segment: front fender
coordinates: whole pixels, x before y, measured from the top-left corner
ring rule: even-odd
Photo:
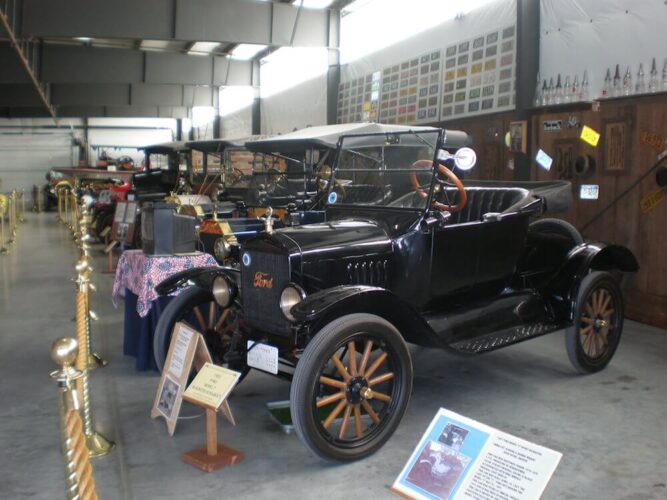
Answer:
[[[155,287],[157,294],[161,296],[170,294],[180,289],[190,286],[195,286],[206,289],[211,289],[213,285],[213,281],[220,275],[232,280],[233,283],[239,283],[239,271],[232,268],[212,266],[200,267],[188,269],[174,274],[161,282]]]
[[[435,333],[414,308],[392,292],[382,288],[362,285],[343,285],[320,291],[309,296],[293,307],[291,311],[297,322],[314,334],[328,323],[341,316],[356,313],[367,313],[379,316],[394,324],[408,342],[431,347],[446,347]]]
[[[591,271],[606,271],[617,270],[625,272],[635,272],[639,270],[639,264],[633,253],[626,247],[619,245],[608,245],[604,243],[595,242],[577,246],[568,253],[566,261],[559,271],[546,288],[555,300],[555,308],[561,317],[572,321],[580,284],[584,277]]]

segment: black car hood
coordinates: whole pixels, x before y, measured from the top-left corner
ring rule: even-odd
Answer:
[[[298,253],[307,261],[323,258],[329,258],[332,253],[340,257],[352,254],[369,254],[387,251],[391,246],[391,240],[384,229],[374,222],[368,220],[344,219],[329,222],[284,228],[274,232],[272,236],[288,248],[291,254]]]

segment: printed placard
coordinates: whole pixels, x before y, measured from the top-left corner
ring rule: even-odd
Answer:
[[[641,130],[639,138],[640,142],[647,145],[652,148],[658,152],[660,152],[664,149],[665,145],[665,140],[659,135],[650,131],[646,130]]]
[[[599,185],[591,184],[582,184],[580,187],[579,199],[584,200],[597,200],[599,196]]]
[[[640,202],[640,206],[643,213],[646,214],[652,210],[665,199],[666,194],[663,188],[659,188],[659,189],[648,194],[643,197]]]
[[[247,362],[248,366],[275,374],[278,374],[278,349],[275,347],[270,345],[248,341],[247,346],[248,351],[247,356]]]
[[[189,385],[183,396],[186,401],[192,402],[217,411],[239,380],[241,373],[207,362],[199,371],[192,383]]]
[[[553,160],[547,153],[540,149],[539,149],[536,155],[535,161],[537,162],[539,166],[545,170],[549,171],[553,162]]]
[[[496,499],[534,500],[541,496],[562,457],[561,453],[508,434],[441,407],[390,489],[402,496],[417,499],[460,499],[473,500],[481,498]]]
[[[121,223],[124,221],[127,204],[126,202],[118,202],[115,209],[114,217],[113,222],[116,223]]]
[[[593,129],[585,125],[584,125],[581,132],[580,136],[581,140],[594,147],[597,146],[600,138],[600,134]]]
[[[151,418],[164,417],[166,421],[168,433],[173,436],[182,403],[185,387],[192,368],[200,369],[206,363],[212,360],[203,336],[187,324],[179,322],[175,325],[165,363],[151,413]]]

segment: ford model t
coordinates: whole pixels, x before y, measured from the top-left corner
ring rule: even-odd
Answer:
[[[367,456],[382,446],[396,429],[406,409],[412,388],[413,368],[406,342],[440,348],[466,355],[479,354],[563,329],[568,357],[579,372],[596,372],[609,362],[618,346],[623,325],[623,298],[615,277],[621,271],[637,271],[638,264],[631,252],[622,246],[583,242],[577,231],[566,222],[539,217],[566,208],[571,198],[570,184],[555,182],[539,183],[461,182],[455,173],[475,162],[466,133],[417,126],[405,133],[386,125],[383,132],[369,136],[344,136],[340,142],[327,197],[326,222],[262,232],[242,245],[240,270],[220,268],[208,270],[215,299],[223,308],[239,308],[244,319],[223,357],[233,369],[253,367],[291,378],[290,409],[297,434],[310,449],[324,458],[347,461]]]

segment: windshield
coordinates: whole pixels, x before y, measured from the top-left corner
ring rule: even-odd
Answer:
[[[412,132],[362,136],[350,136],[343,139],[327,201],[329,205],[342,204],[361,206],[375,206],[401,208],[422,209],[426,207],[433,171],[433,161],[439,134],[438,130],[416,133]]]

